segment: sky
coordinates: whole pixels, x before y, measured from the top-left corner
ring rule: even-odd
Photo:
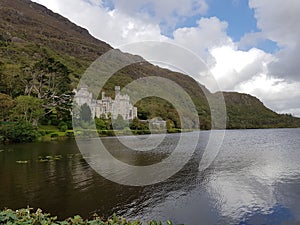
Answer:
[[[300,118],[300,62],[298,58],[300,50],[300,0],[294,0],[243,0],[98,0],[33,0],[60,14],[76,24],[85,28],[95,37],[106,42],[115,48],[131,43],[146,41],[164,41],[179,45],[193,52],[207,64],[222,91],[234,91],[246,93],[253,95],[260,99],[266,106],[279,113],[289,113]],[[204,81],[204,85],[212,91],[216,91],[209,82]]]

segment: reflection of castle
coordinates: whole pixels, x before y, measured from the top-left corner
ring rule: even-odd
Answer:
[[[87,87],[82,87],[75,93],[74,101],[80,106],[86,103],[90,107],[93,117],[99,117],[104,114],[107,118],[111,114],[113,119],[116,119],[120,114],[124,120],[131,120],[137,116],[137,108],[133,106],[130,102],[130,97],[127,95],[120,95],[120,87],[116,85],[115,90],[115,98],[113,101],[111,97],[105,96],[105,92],[102,92],[102,99],[100,100],[93,99],[92,93],[89,92]]]

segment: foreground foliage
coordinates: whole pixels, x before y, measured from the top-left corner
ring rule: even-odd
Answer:
[[[142,223],[138,221],[131,222],[122,217],[118,217],[114,214],[112,217],[105,221],[103,221],[100,217],[96,215],[90,220],[85,220],[77,215],[72,218],[69,218],[63,221],[58,221],[56,216],[50,216],[50,214],[44,213],[39,209],[35,212],[31,212],[32,208],[25,209],[21,209],[14,211],[10,209],[6,209],[0,212],[0,224],[13,225],[11,224],[22,225],[63,225],[142,225]],[[159,221],[150,221],[146,223],[149,225],[164,225],[162,224],[170,225],[174,225],[169,219],[165,224]]]

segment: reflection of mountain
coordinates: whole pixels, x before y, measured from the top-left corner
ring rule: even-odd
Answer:
[[[15,97],[24,93],[23,81],[20,78],[24,68],[28,68],[44,58],[53,58],[67,67],[70,72],[71,84],[71,89],[75,88],[81,76],[89,65],[96,59],[104,53],[112,49],[109,45],[91,36],[88,31],[75,25],[65,18],[48,10],[44,7],[32,2],[28,0],[0,0],[0,7],[0,91]],[[124,68],[116,73],[109,81],[104,88],[108,96],[114,97],[114,86],[121,86],[121,89],[127,84],[141,77],[154,76],[160,76],[174,81],[182,87],[191,97],[196,106],[199,115],[201,128],[206,129],[210,128],[210,108],[204,93],[212,95],[203,85],[199,86],[197,82],[192,78],[183,74],[160,68],[147,62],[130,65]],[[280,127],[287,127],[300,126],[300,120],[287,115],[279,115],[266,108],[259,100],[249,95],[234,93],[225,93],[225,100],[227,104],[228,118],[228,128],[235,128]],[[137,103],[139,110],[138,114],[143,119],[158,116],[165,120],[170,119],[177,123],[178,117],[172,105],[167,102],[160,99],[149,98]],[[127,54],[125,56],[130,58],[141,58]]]

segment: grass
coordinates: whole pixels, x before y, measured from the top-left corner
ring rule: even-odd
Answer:
[[[59,131],[58,127],[53,125],[39,125],[38,128],[40,130],[48,130]]]
[[[38,141],[49,141],[59,139],[69,138],[73,138],[74,136],[74,130],[59,131],[58,127],[51,125],[39,125],[38,130],[40,132],[41,136]],[[151,134],[150,130],[134,130],[126,129],[122,130],[88,130],[94,132],[98,132],[99,137],[114,136],[138,135]],[[167,133],[172,133],[189,132],[193,130],[174,129],[176,128],[169,130],[168,129]],[[163,133],[166,131],[157,130],[153,130],[152,132],[158,134]],[[79,138],[80,136],[85,137],[84,133],[83,135],[80,131],[76,133]]]

